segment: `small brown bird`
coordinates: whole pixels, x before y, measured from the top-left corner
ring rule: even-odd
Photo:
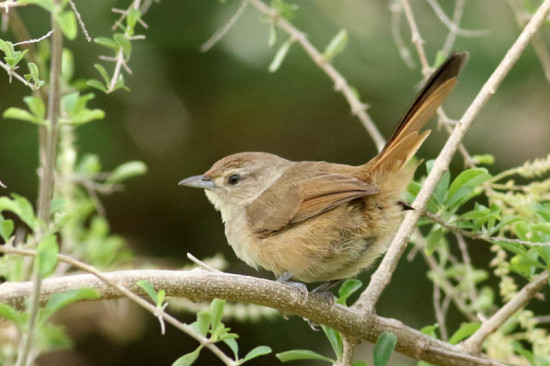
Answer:
[[[408,163],[430,132],[418,133],[454,88],[460,70],[468,58],[467,53],[454,53],[432,75],[403,118],[381,152],[363,166],[353,166],[323,162],[293,162],[271,154],[259,152],[245,152],[228,156],[215,163],[205,174],[184,179],[178,184],[205,189],[208,198],[222,216],[228,241],[238,257],[254,268],[261,267],[273,272],[283,282],[292,278],[303,282],[326,281],[334,282],[354,276],[367,267],[379,256],[384,253],[403,217],[402,210],[410,207],[399,200],[400,196],[410,182],[416,166]]]

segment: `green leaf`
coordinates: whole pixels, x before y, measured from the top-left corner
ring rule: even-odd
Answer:
[[[29,4],[33,4],[37,5],[41,7],[49,12],[53,12],[53,10],[55,5],[53,0],[19,0],[18,3],[26,5]]]
[[[349,297],[350,296],[357,291],[362,287],[362,283],[360,280],[356,279],[347,279],[341,286],[338,293],[338,298],[336,302],[342,305],[346,305],[346,302]]]
[[[45,306],[41,311],[40,318],[41,321],[44,321],[60,309],[80,300],[91,299],[96,299],[100,297],[100,295],[98,291],[92,288],[82,288],[78,289],[56,294],[52,296]]]
[[[54,15],[60,28],[66,37],[71,40],[75,40],[77,33],[77,25],[76,18],[72,10],[68,10]]]
[[[451,337],[448,342],[453,345],[458,343],[464,339],[468,337],[477,331],[481,325],[481,323],[475,322],[471,322],[469,323],[462,323],[460,327]]]
[[[0,235],[3,239],[5,243],[6,242],[10,239],[9,238],[13,232],[14,228],[14,224],[12,220],[4,220],[0,218]]]
[[[133,9],[129,10],[126,18],[128,27],[132,30],[132,35],[136,24],[139,19],[140,19],[141,15],[141,11],[139,9],[131,8]]]
[[[540,256],[544,261],[546,263],[546,267],[549,268],[550,268],[550,246],[536,246],[534,249],[537,251]]]
[[[147,169],[146,165],[142,162],[138,161],[132,161],[123,164],[117,167],[110,175],[106,182],[111,184],[115,183],[119,183],[130,178],[138,176],[146,173]]]
[[[116,51],[119,49],[119,46],[113,39],[105,37],[98,37],[94,39],[94,42],[99,45],[104,47],[109,48]]]
[[[532,226],[533,230],[541,231],[545,233],[550,234],[550,223],[546,222],[542,223],[538,223]]]
[[[472,156],[472,158],[476,164],[493,165],[495,160],[493,155],[488,154],[484,154],[482,155],[476,155]]]
[[[322,55],[325,60],[329,61],[342,52],[345,48],[347,44],[348,40],[348,34],[346,30],[342,28],[337,34],[331,41],[326,48]]]
[[[474,303],[472,304],[473,308],[479,312],[482,312],[488,310],[493,306],[495,299],[494,293],[493,289],[487,286],[483,286],[481,290],[476,298]]]
[[[426,238],[427,245],[426,246],[425,251],[427,255],[431,255],[436,248],[440,245],[444,236],[442,228],[438,225],[434,225],[432,230],[430,232]]]
[[[3,58],[8,64],[11,68],[15,68],[17,65],[29,51],[28,48],[27,50],[21,51],[12,51],[11,56],[7,56]]]
[[[166,291],[163,289],[162,289],[158,291],[157,295],[157,299],[156,303],[157,307],[161,307],[162,306],[166,295]]]
[[[12,43],[8,41],[0,40],[0,50],[9,58],[13,57],[14,50],[13,45]]]
[[[154,287],[149,281],[145,280],[138,280],[137,285],[141,287],[148,295],[153,301],[156,305],[158,302],[158,298],[157,293]]]
[[[45,107],[42,101],[42,99],[37,96],[28,96],[23,98],[23,100],[27,105],[28,106],[31,113],[40,121],[41,121],[43,125],[45,122]]]
[[[434,191],[433,196],[436,201],[437,201],[438,205],[442,205],[444,201],[445,195],[449,187],[451,176],[449,172],[447,171],[440,180],[437,185]]]
[[[238,351],[239,349],[237,341],[233,338],[226,338],[222,340],[225,344],[227,344],[232,351],[234,355],[234,358],[237,359],[238,357]]]
[[[128,58],[130,57],[132,51],[132,47],[131,43],[123,33],[115,33],[113,37],[115,41],[122,49],[125,57]]]
[[[272,20],[269,24],[269,28],[270,32],[269,33],[269,37],[268,44],[269,48],[273,48],[276,45],[278,38],[277,28]]]
[[[397,337],[391,333],[385,332],[380,335],[377,341],[373,351],[374,366],[386,366],[397,343]]]
[[[193,364],[195,360],[197,360],[198,357],[202,348],[203,347],[199,347],[193,352],[187,354],[177,359],[172,365],[173,366],[189,366]]]
[[[224,300],[219,299],[215,299],[210,303],[211,326],[213,331],[221,324],[221,322],[223,315],[224,308],[226,301]]]
[[[91,121],[99,119],[103,119],[105,115],[104,111],[99,109],[95,109],[91,110],[87,109],[81,112],[72,119],[70,124],[75,125],[82,125]]]
[[[439,328],[439,324],[435,324],[433,325],[429,325],[422,328],[420,330],[422,333],[427,335],[431,337],[436,339],[438,338],[436,333],[435,331]]]
[[[29,74],[25,74],[24,76],[27,81],[32,84],[32,87],[38,88],[44,85],[45,82],[39,79],[39,71],[37,65],[31,62],[30,61],[27,65],[29,69],[30,73]]]
[[[37,247],[37,254],[35,258],[35,265],[37,265],[40,276],[43,278],[47,277],[52,274],[56,267],[58,262],[57,257],[58,252],[59,254],[59,249],[56,236],[53,234],[48,234],[41,240]]]
[[[16,194],[12,194],[13,201],[14,205],[15,203],[16,211],[12,211],[17,214],[21,220],[25,222],[31,229],[36,230],[37,226],[37,220],[34,214],[34,210],[32,204],[24,197],[20,196]]]
[[[239,364],[243,363],[255,358],[268,354],[272,352],[271,348],[267,346],[258,346],[254,348],[254,349],[247,353],[247,354],[244,358]]]
[[[478,186],[487,180],[491,178],[491,176],[485,168],[474,168],[462,172],[458,176],[451,184],[447,193],[446,201],[446,205],[451,208],[464,202],[470,198],[470,193]]]
[[[17,326],[21,325],[24,315],[9,305],[5,303],[0,303],[0,317],[1,317],[14,322]]]
[[[326,336],[329,341],[334,352],[337,358],[337,359],[341,359],[343,355],[343,345],[340,333],[335,330],[334,329],[324,325],[321,325],[321,327]]]
[[[45,121],[39,119],[29,112],[20,108],[14,107],[9,107],[3,114],[3,118],[17,119],[18,120],[29,122],[36,124],[43,125],[45,124]]]
[[[211,317],[209,312],[204,311],[200,311],[202,312],[197,313],[197,319],[195,323],[194,321],[195,326],[193,327],[197,333],[203,336],[205,336],[210,328]]]
[[[94,66],[96,68],[103,78],[106,84],[108,84],[110,80],[110,78],[105,68],[100,64],[95,63]]]
[[[62,52],[62,68],[61,73],[63,81],[68,85],[71,81],[74,75],[74,58],[73,54],[69,49],[65,48],[64,48]]]
[[[331,363],[336,363],[336,361],[312,351],[308,350],[292,350],[276,354],[276,356],[280,361],[285,362],[299,360],[316,360],[325,361]]]
[[[271,3],[271,7],[276,10],[276,12],[286,19],[290,21],[294,17],[298,7],[297,5],[288,3],[283,0],[272,0]]]
[[[275,56],[268,69],[272,73],[277,71],[281,65],[289,50],[293,42],[291,38],[290,38],[284,43],[283,43],[276,53]]]
[[[106,93],[107,92],[107,88],[99,81],[95,79],[90,79],[85,83],[89,86],[95,88]]]

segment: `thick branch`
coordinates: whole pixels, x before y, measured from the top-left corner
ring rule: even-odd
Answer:
[[[397,232],[381,264],[373,276],[367,289],[361,296],[354,307],[361,310],[365,314],[374,313],[375,304],[390,281],[391,277],[406,246],[408,239],[418,220],[423,213],[430,197],[442,175],[447,171],[451,160],[459,145],[484,105],[495,92],[504,78],[521,55],[532,38],[539,28],[550,11],[550,0],[546,0],[539,8],[497,68],[485,84],[465,113],[449,138],[435,162],[432,169],[413,204],[415,210],[409,211]]]
[[[502,365],[501,363],[469,355],[463,349],[432,338],[403,324],[396,320],[375,316],[366,318],[350,309],[337,304],[332,305],[321,297],[312,294],[305,302],[301,292],[292,286],[260,278],[194,269],[190,271],[146,270],[121,271],[102,274],[110,281],[122,286],[135,293],[144,296],[145,292],[136,283],[140,280],[145,279],[152,283],[157,290],[164,289],[168,296],[186,297],[194,301],[207,300],[217,298],[266,306],[278,309],[284,313],[296,314],[321,324],[325,324],[345,334],[366,340],[374,343],[382,332],[391,332],[398,337],[397,351],[415,359],[422,359],[437,365]],[[91,287],[99,291],[101,299],[113,299],[123,297],[122,293],[91,274],[81,274],[55,278],[50,278],[43,281],[40,301],[44,304],[54,294],[84,287]],[[30,294],[32,284],[28,282],[21,283],[5,283],[0,286],[0,301],[18,308],[22,308],[26,297]]]

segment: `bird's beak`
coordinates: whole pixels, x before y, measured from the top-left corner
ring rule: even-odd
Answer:
[[[196,175],[198,176],[193,176],[185,179],[179,182],[178,185],[186,186],[190,187],[206,189],[210,189],[217,188],[217,187],[213,181],[203,175]]]

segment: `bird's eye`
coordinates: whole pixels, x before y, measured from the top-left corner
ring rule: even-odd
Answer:
[[[231,185],[235,185],[239,183],[241,179],[240,175],[236,174],[232,174],[234,175],[229,176],[227,182]]]

